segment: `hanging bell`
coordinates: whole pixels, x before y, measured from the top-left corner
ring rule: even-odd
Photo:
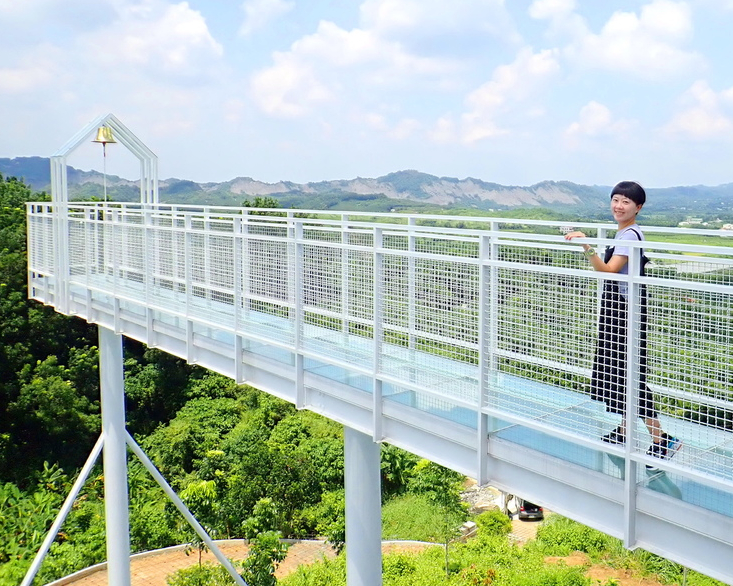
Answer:
[[[106,126],[100,126],[98,129],[96,138],[91,142],[103,143],[101,144],[114,143],[118,142],[113,138],[112,132],[110,128]]]

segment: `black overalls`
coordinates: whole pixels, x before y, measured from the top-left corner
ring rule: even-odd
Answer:
[[[605,402],[607,411],[626,415],[627,332],[627,318],[628,312],[626,296],[620,293],[618,281],[604,280],[599,320],[598,336],[593,365],[590,392],[592,399]],[[647,358],[647,298],[645,285],[640,285],[639,334],[639,418],[653,418],[657,416],[653,396],[646,384]],[[604,262],[608,263],[614,253],[615,247],[606,249]],[[644,266],[648,260],[642,253],[641,268],[641,275],[644,275]],[[641,241],[639,233],[633,230],[637,235]]]

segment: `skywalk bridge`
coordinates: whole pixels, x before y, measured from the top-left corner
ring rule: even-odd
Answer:
[[[151,203],[29,203],[29,297],[100,326],[104,410],[105,384],[121,397],[121,335],[132,338],[341,422],[346,428],[347,542],[356,566],[349,566],[349,584],[380,584],[382,579],[366,576],[379,558],[379,442],[385,441],[623,539],[628,548],[642,547],[731,584],[733,577],[733,249],[707,231],[645,228],[644,251],[652,260],[644,277],[638,276],[638,257],[630,256],[630,276],[594,273],[575,243],[564,241],[559,224],[537,221],[419,215],[336,213],[167,205]],[[588,396],[602,280],[622,280],[628,288],[630,331],[637,331],[640,287],[645,287],[649,298],[648,383],[656,396],[664,429],[684,440],[677,457],[663,462],[645,455],[651,440],[640,420],[625,446],[605,444],[599,439],[620,421]],[[629,337],[629,405],[637,404],[638,334]],[[612,225],[576,224],[599,249],[611,244]],[[710,244],[672,243],[685,233]],[[109,411],[124,410],[118,397]],[[662,470],[649,474],[647,464],[652,462]]]

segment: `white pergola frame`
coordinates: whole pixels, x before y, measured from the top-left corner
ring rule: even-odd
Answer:
[[[239,574],[126,430],[125,423],[123,355],[122,335],[99,324],[102,432],[34,559],[20,586],[31,585],[60,528],[65,520],[95,463],[102,452],[105,481],[105,511],[107,530],[107,548],[108,582],[110,586],[129,586],[131,582],[129,522],[129,503],[127,469],[127,451],[128,447],[141,461],[184,517],[228,572],[238,586],[247,586]],[[67,157],[94,134],[100,126],[108,126],[113,132],[113,136],[139,159],[141,166],[140,194],[142,204],[158,204],[157,156],[111,113],[96,118],[84,127],[51,157],[51,188],[54,207],[54,232],[59,244],[55,249],[56,262],[64,271],[68,270],[68,220],[67,216],[68,192]]]
[[[67,157],[82,144],[88,141],[100,126],[106,126],[111,129],[116,140],[127,148],[140,162],[141,177],[140,182],[140,202],[144,204],[158,203],[158,157],[120,121],[113,114],[109,113],[98,117],[90,122],[57,151],[51,157],[51,182],[52,202],[57,203],[68,202]]]

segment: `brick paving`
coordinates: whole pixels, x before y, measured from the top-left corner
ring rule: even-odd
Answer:
[[[131,586],[167,586],[166,578],[177,570],[197,564],[199,559],[198,551],[186,555],[184,547],[174,547],[134,556],[131,560]],[[316,562],[326,558],[335,558],[336,552],[324,541],[307,540],[294,542],[289,547],[287,556],[275,572],[276,577],[281,578],[296,570],[299,566]],[[108,586],[106,565],[101,564],[54,582],[51,586]],[[248,548],[242,539],[216,542],[222,553],[230,559],[239,560],[246,558]],[[434,545],[416,542],[384,542],[383,553],[392,553],[396,551],[412,551],[417,552]],[[205,552],[200,556],[203,562],[219,563],[211,552]]]
[[[541,522],[537,521],[525,521],[517,519],[512,519],[512,529],[509,537],[518,543],[523,543],[536,537],[538,527],[540,526]],[[548,514],[547,509],[544,514]]]
[[[177,570],[197,564],[199,559],[198,551],[186,555],[184,547],[162,549],[135,556],[131,559],[131,586],[167,586],[166,578]],[[325,541],[306,540],[294,542],[290,545],[287,556],[276,571],[276,577],[281,578],[295,571],[299,566],[314,563],[325,558],[333,559],[337,554]],[[52,586],[108,586],[106,565],[101,564],[52,583]],[[511,536],[516,542],[523,543],[535,537],[539,522],[514,520],[513,519]],[[439,544],[428,544],[420,542],[392,542],[383,542],[382,549],[384,554],[399,552],[419,552],[428,547],[443,547]],[[248,549],[243,540],[229,540],[216,543],[222,551],[229,559],[241,560],[246,557]],[[201,556],[202,561],[218,563],[212,552],[204,552]]]

